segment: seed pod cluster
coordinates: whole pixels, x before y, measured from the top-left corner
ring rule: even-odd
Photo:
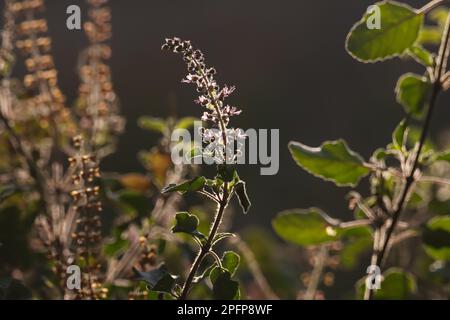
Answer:
[[[64,289],[66,286],[66,278],[67,276],[66,269],[68,265],[65,253],[64,247],[54,229],[52,228],[50,219],[48,217],[41,215],[36,220],[36,226],[38,234],[45,251],[47,259],[52,262],[52,270],[58,282],[59,288]]]
[[[102,288],[99,276],[102,266],[100,262],[100,251],[99,244],[101,240],[101,219],[102,205],[99,199],[100,189],[98,185],[98,180],[100,177],[100,172],[97,159],[93,156],[85,153],[84,140],[79,136],[73,139],[74,149],[78,151],[74,157],[69,158],[69,164],[73,171],[72,180],[73,190],[69,193],[72,198],[72,202],[78,213],[76,230],[73,235],[76,257],[80,264],[84,266],[82,290],[79,293],[79,298],[86,299],[102,299],[107,292]]]
[[[88,14],[89,20],[84,23],[84,30],[88,39],[90,44],[83,54],[80,58],[79,67],[79,71],[81,83],[79,89],[79,98],[77,106],[77,111],[80,118],[80,124],[81,128],[85,134],[89,138],[93,148],[104,146],[109,143],[112,138],[123,130],[124,125],[123,120],[118,114],[117,98],[113,88],[110,68],[106,61],[110,59],[111,55],[111,51],[110,46],[106,43],[111,37],[111,9],[107,6],[108,0],[87,0],[90,7]]]
[[[157,267],[158,260],[158,250],[156,246],[149,243],[147,236],[141,236],[139,239],[140,252],[140,256],[137,262],[137,266],[140,270],[144,272],[148,272]],[[134,290],[129,292],[128,297],[129,300],[144,300],[148,298],[149,291],[138,287]]]
[[[156,267],[157,265],[157,247],[148,243],[148,240],[146,236],[141,236],[139,240],[139,242],[141,249],[141,253],[138,262],[140,269],[144,271],[148,271]]]
[[[53,58],[50,53],[51,47],[51,40],[46,34],[48,30],[47,21],[43,18],[37,18],[35,17],[45,9],[43,0],[24,0],[14,2],[11,6],[12,10],[17,20],[17,25],[16,27],[18,39],[15,46],[21,51],[25,58],[25,63],[28,73],[24,78],[23,83],[26,88],[35,94],[33,99],[37,110],[44,116],[51,114],[63,115],[66,121],[69,115],[64,108],[65,98],[58,85],[58,74],[54,64]]]
[[[14,0],[5,0],[4,19],[4,25],[1,31],[1,36],[0,59],[0,79],[3,78],[9,77],[14,63],[15,59],[13,51],[14,50],[13,41],[15,33],[15,15],[13,9]]]

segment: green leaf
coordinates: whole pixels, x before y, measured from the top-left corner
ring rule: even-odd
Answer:
[[[166,266],[163,264],[158,267],[158,268],[153,270],[149,272],[142,272],[133,267],[133,270],[136,276],[136,280],[144,281],[149,284],[149,289],[153,291],[162,292],[173,294],[173,290],[175,285],[175,281],[179,277],[171,275],[168,271]]]
[[[239,295],[239,283],[231,279],[231,274],[228,270],[216,268],[211,272],[210,278],[213,285],[213,299],[220,300],[232,300],[236,299]]]
[[[421,46],[419,45],[415,45],[408,50],[408,54],[419,63],[427,67],[431,67],[434,66],[434,55],[430,52]]]
[[[414,276],[397,268],[390,268],[384,272],[383,277],[381,284],[381,289],[374,291],[374,298],[378,300],[402,300],[410,298],[417,290],[416,282]],[[358,299],[362,299],[364,295],[366,276],[358,281],[356,285]]]
[[[238,299],[240,295],[238,282],[230,279],[235,273],[239,265],[240,261],[240,256],[236,253],[232,251],[228,251],[223,254],[221,260],[222,268],[218,267],[214,267],[209,273],[209,277],[213,285],[213,291],[214,299],[229,300],[234,299]]]
[[[417,43],[424,45],[437,45],[440,43],[442,36],[442,30],[438,27],[433,27],[423,26],[420,31]]]
[[[194,126],[194,123],[197,121],[201,121],[197,118],[193,117],[184,117],[177,122],[175,126],[175,129],[188,129]]]
[[[176,225],[172,228],[172,232],[175,233],[185,233],[203,239],[206,237],[196,229],[199,227],[199,219],[194,215],[192,215],[187,212],[180,212],[176,214]]]
[[[427,223],[423,232],[423,237],[424,247],[427,254],[433,258],[437,260],[441,260],[450,261],[450,215],[433,218]]]
[[[372,233],[369,227],[356,227],[358,228],[347,229],[343,230],[340,235],[343,244],[343,248],[340,252],[340,260],[341,266],[345,269],[351,269],[356,267],[358,261],[362,254],[370,250],[372,246],[373,239],[372,238]]]
[[[393,138],[393,143],[394,147],[398,150],[402,150],[405,148],[403,148],[406,142],[407,132],[408,127],[405,120],[402,120],[396,128],[393,133],[392,140]]]
[[[290,142],[289,148],[293,158],[297,164],[310,173],[323,179],[334,182],[337,186],[356,186],[361,178],[367,175],[371,170],[364,166],[364,161],[358,154],[350,150],[344,140],[342,140],[324,142],[319,148],[313,148],[297,142]]]
[[[236,253],[232,251],[226,251],[228,252],[224,252],[222,259],[222,267],[226,269],[231,275],[232,276],[234,275],[240,263],[240,256]]]
[[[423,26],[420,32],[418,42],[422,44],[438,46],[440,44],[443,32],[445,27],[445,23],[447,19],[447,16],[449,11],[447,7],[440,6],[433,10],[428,14],[428,19],[437,24],[433,26]]]
[[[272,222],[273,227],[276,233],[283,239],[289,242],[302,246],[317,245],[329,242],[336,241],[338,232],[336,228],[337,220],[334,220],[319,209],[315,208],[311,208],[306,210],[297,209],[287,210],[278,214]]]
[[[410,114],[417,119],[421,119],[426,109],[427,102],[432,89],[432,85],[427,78],[415,74],[409,73],[400,77],[395,90],[397,95],[397,100],[404,108],[406,112]]]
[[[443,28],[444,27],[449,13],[449,9],[446,7],[441,6],[432,10],[429,14],[429,19],[437,24],[441,27]]]
[[[180,212],[176,214],[176,224],[173,228],[172,231],[175,233],[181,232],[190,234],[193,232],[195,232],[199,224],[199,219],[194,215],[192,215],[187,212]]]
[[[138,119],[138,125],[143,129],[155,132],[164,134],[168,129],[167,123],[164,119],[152,117],[147,117],[145,116]]]
[[[197,191],[202,190],[206,183],[206,178],[201,176],[188,181],[186,181],[180,184],[171,184],[166,187],[161,191],[162,193],[177,192],[184,193],[189,192],[193,192]]]
[[[379,29],[369,29],[367,22],[374,18],[373,13],[366,13],[360,21],[353,26],[346,40],[346,48],[352,57],[362,62],[376,62],[402,55],[405,51],[413,46],[417,39],[423,22],[423,15],[418,13],[412,8],[404,4],[392,1],[382,1],[374,4],[379,7],[381,25]]]
[[[250,207],[251,207],[251,203],[248,196],[246,189],[246,183],[243,181],[239,181],[236,185],[235,183],[234,189],[240,205],[244,213],[247,213]]]
[[[235,273],[239,266],[240,262],[240,256],[236,253],[232,251],[225,251],[221,259],[222,269],[228,271],[232,277]],[[220,266],[216,266],[211,269],[211,270],[210,274],[209,274],[211,282],[215,282],[217,278],[220,273]]]
[[[450,163],[450,150],[446,150],[448,151],[441,152],[437,154],[435,159],[437,160],[435,161],[445,161]]]
[[[416,126],[410,126],[409,129],[407,139],[407,144],[408,148],[412,149],[412,148],[416,147],[416,145],[420,140],[422,129]],[[422,155],[426,154],[436,149],[436,147],[433,142],[430,138],[427,138],[424,143],[423,148]]]

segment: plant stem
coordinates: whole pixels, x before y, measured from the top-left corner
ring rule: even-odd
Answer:
[[[193,281],[199,267],[204,257],[210,252],[213,241],[216,235],[223,218],[224,213],[229,201],[228,187],[228,183],[225,183],[223,197],[218,205],[218,209],[210,232],[206,242],[202,247],[194,261],[182,290],[179,300],[185,300],[187,297]]]
[[[223,186],[223,195],[218,204],[218,209],[211,229],[205,245],[203,245],[194,261],[182,290],[179,300],[185,300],[187,297],[196,273],[204,257],[210,252],[213,242],[223,218],[224,212],[228,204],[230,196],[228,188],[229,188],[228,182],[225,182]],[[226,148],[228,140],[227,137],[227,129],[221,110],[221,105],[217,98],[215,91],[210,88],[210,81],[195,59],[193,60],[202,77],[213,105],[218,117],[220,130],[221,130],[223,141],[225,148],[224,152],[225,164],[227,159],[226,154]]]
[[[448,0],[434,0],[425,5],[417,11],[419,14],[423,14],[427,13],[437,7],[441,5]]]
[[[435,108],[438,96],[442,88],[441,77],[445,73],[447,64],[450,36],[450,15],[448,15],[440,46],[435,73],[434,81],[428,109],[424,122],[417,150],[411,170],[406,178],[404,186],[397,205],[395,211],[393,212],[391,221],[383,238],[381,249],[378,253],[374,252],[374,258],[372,264],[379,266],[381,268],[385,258],[386,253],[389,247],[391,238],[406,204],[408,196],[415,181],[415,177],[414,176],[419,164],[420,157],[430,128],[432,116]],[[366,289],[365,299],[373,299],[373,290]]]
[[[310,281],[303,300],[315,300],[315,298],[319,284],[325,265],[328,255],[328,249],[327,245],[320,246],[320,251],[316,258],[317,259],[314,265],[314,268],[312,272]]]
[[[373,249],[371,259],[371,265],[378,265],[377,261],[380,250],[380,238],[382,230],[381,226],[377,226],[374,231],[373,244]],[[364,295],[364,300],[368,300],[372,299],[373,295],[373,290],[370,290],[366,285]]]
[[[54,107],[55,100],[51,93],[51,89],[48,82],[46,80],[39,78],[38,86],[39,90],[39,94],[50,99],[46,104],[49,110],[50,131],[52,135],[53,145],[51,153],[56,155],[60,152],[57,147],[60,147],[60,126],[56,118],[56,111]],[[37,40],[38,36],[36,32],[32,32],[29,37],[31,41],[32,46],[31,47],[30,58],[35,59],[33,60],[38,61],[41,57],[41,53],[39,48],[37,44]],[[35,20],[34,9],[28,9],[26,12],[26,18],[29,22]],[[36,66],[36,73],[38,74],[44,71],[41,65],[38,63]]]
[[[420,182],[429,182],[437,184],[445,185],[449,186],[450,184],[450,179],[443,178],[430,176],[423,176],[417,181]]]
[[[361,220],[357,220],[346,222],[342,222],[338,224],[339,227],[344,229],[348,228],[352,228],[362,226],[366,226],[371,224],[373,220],[369,219],[359,219]]]

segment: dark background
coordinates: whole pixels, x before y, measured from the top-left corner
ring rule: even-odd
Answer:
[[[346,208],[345,194],[349,191],[312,177],[296,166],[289,155],[286,144],[292,139],[315,147],[325,140],[344,138],[352,148],[368,159],[373,150],[390,142],[391,132],[403,115],[402,108],[395,102],[394,87],[399,76],[406,71],[422,71],[412,63],[397,59],[382,63],[365,65],[354,60],[345,52],[344,45],[346,35],[353,24],[360,19],[365,10],[374,1],[348,0],[309,1],[291,0],[280,1],[254,0],[111,0],[113,12],[112,67],[114,84],[122,103],[122,111],[128,122],[126,132],[121,138],[117,153],[106,160],[102,167],[107,170],[121,172],[144,171],[135,157],[138,151],[152,146],[158,137],[139,129],[136,124],[137,117],[144,115],[164,117],[170,114],[170,96],[176,97],[178,114],[200,116],[202,111],[193,101],[195,97],[194,89],[179,82],[186,72],[181,57],[161,52],[160,47],[165,37],[179,36],[193,41],[194,46],[202,49],[207,57],[207,62],[217,68],[219,82],[237,86],[237,90],[229,102],[245,110],[242,115],[233,119],[233,126],[244,128],[280,128],[280,172],[275,176],[260,176],[258,166],[241,168],[240,174],[247,182],[253,206],[248,216],[236,216],[235,229],[253,223],[269,227],[271,220],[278,211],[288,208],[318,206],[334,216],[350,220],[351,214]],[[61,86],[71,103],[77,95],[78,78],[76,72],[77,54],[87,45],[83,32],[66,30],[66,7],[71,4],[80,4],[84,15],[87,9],[84,1],[48,0],[47,11],[50,33],[54,40],[53,51],[58,68]],[[447,126],[450,113],[449,100],[441,99],[434,119],[433,132],[437,133]],[[406,1],[417,8],[428,1]]]

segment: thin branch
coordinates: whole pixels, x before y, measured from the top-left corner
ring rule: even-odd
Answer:
[[[220,199],[219,199],[214,195],[206,191],[204,191],[201,190],[197,192],[207,197],[217,203],[221,202],[220,201]]]
[[[373,247],[371,259],[371,265],[378,265],[377,261],[379,254],[380,250],[381,230],[382,232],[381,227],[377,227],[374,231]],[[365,285],[364,300],[368,300],[372,299],[373,295],[373,290],[366,286]]]
[[[417,13],[420,14],[425,14],[429,12],[435,8],[441,5],[447,1],[449,0],[433,0],[425,5],[421,8],[417,10]]]
[[[391,242],[391,246],[393,246],[403,241],[413,237],[419,236],[419,233],[415,230],[407,230],[405,231],[400,233],[393,237]]]
[[[342,222],[337,225],[341,228],[352,228],[362,226],[366,226],[372,224],[372,220],[368,219],[359,219],[361,220],[357,220],[346,222]]]
[[[450,72],[446,72],[442,77],[441,82],[444,83],[448,81],[449,79],[450,81]]]
[[[355,192],[350,192],[351,202],[354,202],[359,209],[363,211],[367,218],[371,219],[373,221],[376,217],[374,213],[374,212],[361,201],[361,196],[359,193]]]
[[[199,253],[195,259],[193,263],[187,278],[183,286],[182,292],[178,300],[186,300],[187,297],[192,284],[198,269],[204,257],[210,252],[212,245],[214,239],[222,220],[224,213],[229,201],[228,188],[227,183],[224,188],[224,193],[219,205],[211,230],[206,242],[201,249]]]
[[[420,182],[428,182],[440,184],[445,185],[450,185],[450,179],[443,178],[430,176],[423,176],[417,181]]]
[[[328,249],[327,245],[320,246],[320,253],[316,256],[316,260],[312,274],[303,300],[314,300],[325,265],[326,261],[328,257]]]

